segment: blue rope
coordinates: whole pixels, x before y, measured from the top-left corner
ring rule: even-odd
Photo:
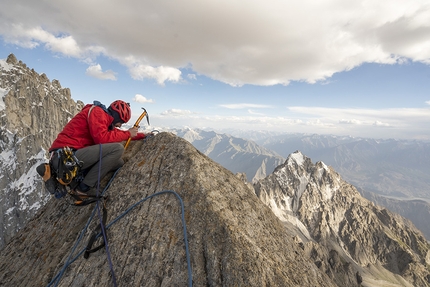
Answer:
[[[48,287],[55,283],[54,287],[55,286],[58,286],[60,280],[68,266],[74,262],[81,254],[85,252],[85,248],[75,257],[71,260],[71,257],[75,251],[78,245],[82,239],[92,220],[95,215],[95,212],[97,207],[95,207],[92,212],[84,228],[81,232],[75,244],[62,269],[51,281],[47,286]],[[114,178],[120,169],[121,168],[118,168],[113,175],[104,189],[102,193],[103,196],[104,192],[108,189]]]
[[[183,231],[185,246],[188,274],[188,286],[192,287],[192,271],[191,267],[189,250],[188,243],[186,224],[184,215],[185,211],[184,210],[184,206],[182,198],[174,191],[169,190],[165,190],[151,195],[141,200],[134,204],[130,207],[124,212],[116,218],[110,223],[106,225],[107,229],[115,223],[122,218],[129,212],[138,205],[153,197],[164,194],[168,193],[172,193],[173,194],[177,197],[180,202],[181,208],[181,218],[183,226]],[[101,233],[99,233],[98,238],[100,234]]]
[[[184,206],[182,198],[174,191],[169,190],[165,190],[151,195],[147,197],[142,199],[131,206],[125,211],[113,220],[113,221],[106,225],[106,229],[108,229],[127,214],[138,205],[144,202],[153,197],[164,194],[168,193],[172,193],[177,197],[180,202],[181,208],[181,219],[183,226],[183,231],[185,247],[186,255],[187,266],[188,276],[188,286],[192,287],[192,270],[190,260],[190,256],[188,244],[187,231],[186,227]],[[66,263],[60,273],[55,276],[51,282],[47,286],[51,286],[54,281],[58,280],[56,287],[66,268],[76,260],[80,256],[84,253],[86,249],[84,247],[71,261],[70,259],[82,237],[89,225],[95,213],[95,209],[98,207],[95,207],[89,220],[87,224],[78,239],[70,254]],[[119,168],[112,177],[108,184],[103,191],[102,194],[103,195],[116,175],[119,170]],[[101,236],[101,232],[97,236],[97,238]]]
[[[116,277],[115,274],[112,262],[108,245],[108,241],[107,239],[105,227],[103,223],[102,214],[101,216],[100,200],[97,200],[96,205],[98,212],[101,230],[103,234],[103,238],[104,242],[110,269],[111,271],[113,283],[115,287],[117,287]],[[100,187],[101,168],[102,156],[102,148],[101,144],[99,145],[100,149],[100,153],[98,172],[98,179],[96,196],[98,198]]]

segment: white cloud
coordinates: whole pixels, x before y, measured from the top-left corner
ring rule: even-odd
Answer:
[[[429,105],[430,105],[430,101],[426,101],[425,103]]]
[[[194,114],[192,112],[188,110],[174,109],[170,109],[161,113],[162,116],[172,116],[174,117],[188,115]]]
[[[248,113],[252,115],[265,115],[263,113],[259,113],[254,111],[250,109],[248,109]]]
[[[196,80],[197,79],[196,74],[187,74],[187,78],[191,80]]]
[[[244,103],[241,103],[237,104],[223,104],[218,106],[229,109],[240,109],[257,108],[269,108],[273,107],[269,105],[256,104]]]
[[[372,124],[375,126],[378,126],[389,127],[390,125],[391,124],[380,122],[381,121],[376,121]]]
[[[155,101],[151,99],[147,99],[147,98],[139,94],[136,94],[134,98],[133,97],[133,101],[141,103],[155,103]]]
[[[93,65],[87,68],[86,73],[88,75],[92,77],[97,78],[103,80],[117,80],[116,75],[116,73],[111,70],[106,70],[108,71],[103,72],[100,64],[96,64],[98,65]]]
[[[344,119],[342,119],[338,121],[340,122],[338,123],[343,124],[352,124],[357,125],[362,124],[362,122],[358,120],[354,119],[348,119],[350,120]]]
[[[136,80],[143,80],[147,78],[156,80],[158,84],[163,85],[167,81],[178,83],[181,79],[181,71],[178,69],[170,67],[158,66],[160,67],[154,67],[147,65],[136,63],[132,65],[128,66],[131,77]]]
[[[99,56],[105,56],[122,64],[128,68],[132,77],[137,80],[152,79],[161,85],[167,81],[178,83],[181,79],[180,68],[191,67],[194,72],[235,86],[247,84],[264,85],[287,84],[292,81],[305,81],[311,83],[328,80],[334,73],[351,69],[365,63],[378,63],[385,64],[402,63],[407,59],[430,64],[430,24],[430,9],[428,1],[416,0],[345,1],[341,0],[303,1],[288,1],[266,0],[263,6],[261,1],[249,1],[246,5],[236,0],[221,0],[208,3],[188,0],[168,2],[164,1],[140,1],[114,2],[104,6],[101,14],[99,2],[71,1],[42,1],[25,0],[3,2],[0,14],[0,34],[6,42],[18,44],[23,47],[32,48],[41,45],[55,53],[95,62]]]
[[[430,132],[428,124],[430,120],[430,109],[383,109],[379,110],[353,109],[338,109],[307,107],[295,107],[289,109],[295,111],[294,116],[288,115],[280,117],[278,116],[267,116],[255,115],[241,116],[201,115],[185,110],[178,110],[174,109],[166,111],[159,115],[152,116],[158,124],[171,127],[177,127],[190,126],[196,128],[211,128],[216,130],[220,130],[226,127],[232,129],[255,130],[266,130],[282,132],[301,133],[316,133],[316,128],[319,134],[331,134],[343,136],[354,136],[376,138],[394,138],[409,139],[430,140]]]
[[[398,119],[420,119],[425,120],[430,119],[430,108],[399,108],[377,109],[339,108],[311,107],[298,107],[288,107],[287,109],[292,112],[304,114],[312,116],[336,119],[344,121],[349,118],[353,118],[357,121],[364,121],[370,118],[383,118],[395,120]]]

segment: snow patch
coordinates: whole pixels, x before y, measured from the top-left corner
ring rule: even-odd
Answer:
[[[274,198],[270,198],[268,202],[266,203],[270,208],[275,215],[282,221],[284,222],[288,222],[292,224],[309,240],[311,239],[309,232],[304,224],[295,216],[291,214],[292,209],[291,206],[292,198],[288,196],[284,195],[283,194],[283,198],[278,202],[283,202],[286,204],[282,205],[278,205]]]
[[[321,187],[321,192],[325,200],[329,201],[330,200],[331,200],[334,194],[334,191],[328,186],[323,186],[325,187]]]
[[[0,111],[5,109],[6,107],[4,101],[4,99],[5,95],[10,91],[6,89],[0,88]]]
[[[297,165],[302,166],[305,160],[303,154],[299,152],[295,152],[297,153],[290,154],[290,156],[289,157],[294,160],[297,164]],[[291,165],[292,164],[291,161],[287,164]]]
[[[2,167],[3,171],[4,170],[8,168],[15,170],[16,168],[16,161],[17,163],[16,155],[14,151],[10,149],[9,150],[5,149],[4,151],[0,153],[0,160]]]
[[[0,66],[2,69],[3,70],[7,72],[8,72],[14,68],[14,66],[10,64],[8,64],[5,60],[1,59],[0,62]]]
[[[11,214],[13,210],[15,210],[16,207],[12,207],[8,209],[5,213],[5,215],[10,215]]]
[[[37,155],[32,156],[29,160],[36,160],[34,165],[32,166],[16,180],[9,183],[8,188],[11,191],[18,192],[19,197],[19,201],[16,207],[21,211],[26,210],[36,210],[42,206],[43,202],[39,201],[34,202],[30,205],[28,201],[34,196],[36,191],[35,188],[41,180],[40,175],[37,173],[36,168],[38,165],[46,161],[45,150],[41,149]],[[16,165],[16,160],[13,160],[16,157],[14,153],[11,157],[13,162],[3,162],[3,166],[12,166]],[[6,153],[4,152],[0,155],[6,154],[9,156],[13,151],[7,151]]]

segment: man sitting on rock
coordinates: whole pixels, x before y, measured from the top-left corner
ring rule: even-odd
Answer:
[[[124,150],[124,146],[120,142],[130,139],[137,140],[147,137],[144,133],[138,132],[138,127],[133,127],[127,130],[118,129],[130,120],[131,116],[131,110],[129,104],[120,100],[116,100],[107,108],[98,101],[94,101],[94,104],[88,104],[76,115],[70,120],[59,134],[52,144],[49,150],[51,154],[50,164],[42,164],[37,169],[38,173],[42,176],[45,182],[45,186],[51,194],[55,194],[56,197],[62,197],[66,193],[58,195],[58,181],[53,175],[58,168],[55,164],[53,160],[57,155],[58,158],[65,147],[69,147],[74,157],[77,161],[85,177],[65,183],[71,187],[71,194],[85,195],[109,172],[117,169],[124,164],[122,157]],[[63,175],[58,174],[58,179]],[[101,159],[101,167],[98,166]]]

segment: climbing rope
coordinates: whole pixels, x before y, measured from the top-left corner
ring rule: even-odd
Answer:
[[[47,286],[47,287],[51,286],[55,284],[54,286],[58,286],[60,280],[68,266],[74,262],[80,255],[84,253],[85,249],[82,250],[75,258],[71,259],[72,256],[76,250],[77,246],[78,246],[95,215],[96,209],[97,211],[97,205],[93,210],[85,226],[81,232],[66,261],[66,262],[61,270],[51,281]],[[106,191],[110,186],[110,185],[118,172],[120,168],[116,170],[106,186],[102,192],[102,197]]]
[[[138,205],[153,197],[169,193],[174,194],[178,199],[180,203],[181,207],[181,222],[182,220],[184,238],[186,255],[187,266],[188,276],[188,286],[191,287],[192,285],[192,273],[188,243],[186,224],[184,214],[185,214],[183,201],[181,197],[174,191],[170,190],[166,190],[159,192],[142,199],[131,206],[125,211],[104,227],[107,231],[110,227],[122,218]],[[76,249],[91,221],[95,213],[97,207],[95,207],[86,225],[82,231],[69,256],[61,271],[55,276],[51,282],[47,285],[48,287],[55,283],[54,286],[58,286],[60,280],[68,266],[72,264],[75,260],[85,252],[86,248],[84,248],[72,259],[70,259],[74,253]],[[108,184],[103,191],[102,196],[107,189],[119,170],[119,168],[114,174]],[[99,237],[102,235],[102,231],[96,236]]]
[[[111,271],[113,283],[115,287],[117,287],[116,278],[112,262],[108,245],[108,241],[107,239],[106,232],[103,221],[104,221],[102,216],[101,213],[100,200],[97,200],[96,205],[98,213],[100,224],[100,228],[103,235],[103,239],[105,244],[105,247],[109,265]],[[102,151],[102,147],[100,143],[99,148],[100,152],[99,153],[99,158],[98,175],[97,190],[96,197],[98,198],[99,194],[101,177],[101,171]],[[106,218],[106,216],[103,217]]]

